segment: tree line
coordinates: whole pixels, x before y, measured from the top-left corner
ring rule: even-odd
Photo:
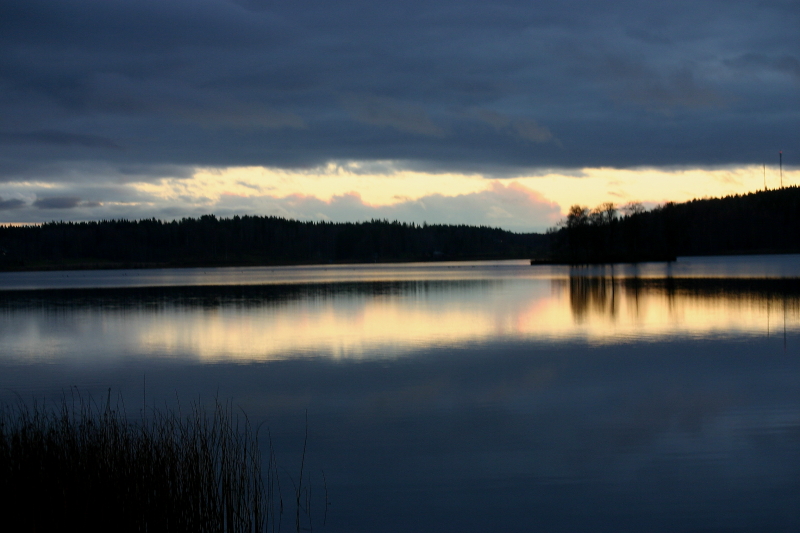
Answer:
[[[616,262],[672,259],[682,255],[719,255],[769,253],[800,253],[800,187],[789,187],[710,199],[697,199],[683,203],[669,202],[648,211],[639,203],[628,204],[620,208],[609,202],[592,209],[577,204],[571,207],[565,220],[558,226],[549,231],[549,260],[570,263]]]
[[[157,266],[264,265],[326,263],[529,258],[546,250],[547,237],[540,234],[519,234],[486,226],[412,224],[382,220],[356,223],[306,222],[266,216],[237,216],[226,218],[205,215],[200,217],[171,221],[152,219],[134,221],[116,220],[85,222],[56,222],[27,226],[0,226],[0,267],[7,270],[45,268],[87,268]]]
[[[766,253],[800,253],[800,187],[785,188],[682,203],[670,202],[647,211],[639,202],[620,206],[607,202],[593,209],[574,204],[561,224],[545,233],[515,233],[486,226],[413,224],[380,220],[356,223],[308,222],[263,216],[237,216],[219,219],[213,215],[170,221],[153,219],[82,222],[55,222],[26,226],[0,226],[0,269],[9,270],[51,268],[100,268],[161,266],[264,265],[330,263],[532,258],[542,261],[569,263],[619,262],[674,259],[678,255],[713,255]]]

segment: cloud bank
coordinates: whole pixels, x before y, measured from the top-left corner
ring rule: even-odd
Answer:
[[[356,0],[293,2],[202,0],[6,0],[0,8],[0,173],[8,178],[56,162],[102,161],[114,164],[305,167],[331,160],[410,160],[437,168],[494,171],[543,167],[740,164],[762,162],[766,151],[797,144],[800,78],[800,6],[795,2],[708,1],[667,3],[571,1],[515,2],[381,2]]]

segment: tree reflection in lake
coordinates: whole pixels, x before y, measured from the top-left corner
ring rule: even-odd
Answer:
[[[786,326],[795,327],[800,317],[800,278],[763,278],[759,279],[735,278],[650,278],[571,275],[568,280],[553,280],[554,287],[567,287],[572,317],[577,325],[602,324],[618,327],[634,324],[652,332],[665,322],[670,322],[677,332],[698,328],[715,329],[723,326],[735,329],[769,333]]]

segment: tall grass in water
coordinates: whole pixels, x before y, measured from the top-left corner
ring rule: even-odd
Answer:
[[[52,406],[41,403],[0,407],[0,518],[6,531],[46,532],[66,530],[116,532],[224,532],[228,533],[274,531],[282,509],[279,491],[275,491],[275,461],[271,454],[264,479],[257,435],[245,417],[234,414],[231,406],[217,402],[211,411],[194,404],[186,415],[167,410],[150,409],[141,421],[129,421],[122,410],[112,408],[110,398],[103,406],[81,397],[72,397]]]

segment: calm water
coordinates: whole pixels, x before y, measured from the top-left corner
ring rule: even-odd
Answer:
[[[123,398],[129,412],[140,410],[144,395],[150,405],[229,398],[257,422],[266,421],[287,480],[297,471],[308,412],[309,443],[306,468],[311,472],[311,524],[316,531],[350,532],[621,531],[800,531],[800,255],[727,258],[688,258],[672,263],[587,268],[533,267],[521,262],[0,274],[0,399],[56,397],[74,386],[102,397],[109,387]],[[323,470],[329,503],[325,517]]]

